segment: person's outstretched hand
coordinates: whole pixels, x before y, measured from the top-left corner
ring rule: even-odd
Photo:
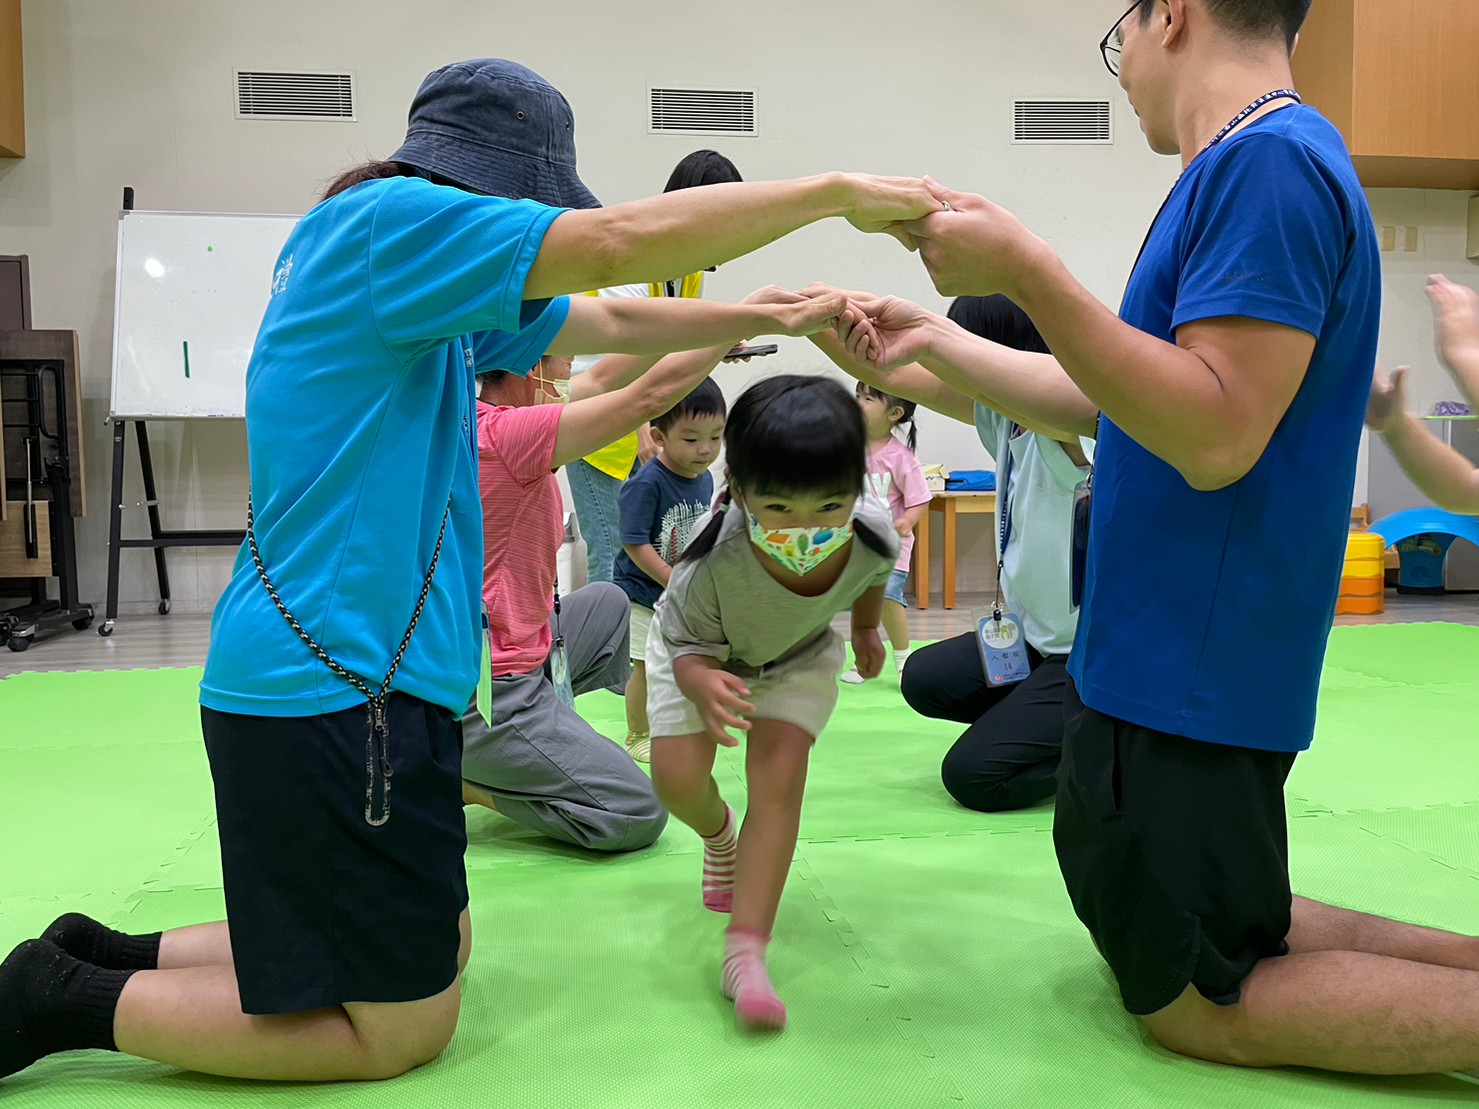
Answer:
[[[836,327],[839,319],[848,308],[848,298],[840,292],[830,291],[813,296],[803,295],[793,300],[783,296],[787,291],[769,287],[751,296],[764,295],[772,299],[748,302],[773,306],[774,334],[801,337]]]
[[[888,372],[918,360],[928,352],[929,327],[938,317],[916,303],[895,296],[875,297],[868,294],[850,294],[848,307],[839,319],[837,330],[850,357],[877,372]]]
[[[899,226],[943,210],[943,201],[934,195],[926,179],[847,174],[844,178],[849,196],[847,219],[858,229],[867,233],[889,233],[909,246],[911,240],[900,231]]]
[[[1427,290],[1434,314],[1437,352],[1447,367],[1479,367],[1479,293],[1442,275],[1433,275],[1428,279]]]
[[[934,196],[947,208],[901,227],[919,252],[936,290],[945,296],[1013,294],[1022,275],[1030,268],[1032,256],[1046,246],[1007,210],[978,195],[954,192],[926,177]]]
[[[1409,368],[1402,366],[1394,370],[1389,380],[1380,369],[1376,371],[1369,396],[1366,423],[1370,429],[1380,434],[1394,428],[1406,414],[1405,387],[1405,377]]]

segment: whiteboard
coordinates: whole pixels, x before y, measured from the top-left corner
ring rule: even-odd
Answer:
[[[125,211],[120,214],[117,255],[113,372],[110,414],[112,419],[244,417],[246,369],[269,295],[279,254],[298,216]]]

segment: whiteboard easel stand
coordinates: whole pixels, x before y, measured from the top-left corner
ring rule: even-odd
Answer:
[[[120,551],[127,548],[153,550],[160,595],[158,613],[166,616],[172,607],[165,550],[172,547],[238,546],[245,540],[245,530],[192,530],[166,531],[162,526],[146,425],[143,419],[116,419],[110,416],[113,427],[113,448],[107,588],[104,620],[98,629],[99,636],[112,635],[117,614]],[[123,481],[126,458],[126,429],[129,422],[134,424],[137,441],[150,529],[149,538],[122,539]],[[134,209],[134,189],[124,188],[123,207],[127,212]]]

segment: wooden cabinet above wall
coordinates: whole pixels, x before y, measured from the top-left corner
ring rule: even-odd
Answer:
[[[1479,0],[1315,0],[1294,58],[1295,83],[1308,102],[1325,114],[1345,135],[1364,186],[1479,190]]]
[[[21,24],[21,0],[0,0],[0,157],[11,158],[23,157],[25,153],[24,105]]]

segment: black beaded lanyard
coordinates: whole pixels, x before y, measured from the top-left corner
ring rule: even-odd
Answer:
[[[287,608],[267,573],[255,538],[252,500],[249,492],[246,521],[246,536],[257,573],[277,609],[298,636],[330,670],[367,698],[366,788],[364,818],[371,827],[381,827],[389,821],[391,813],[391,782],[393,771],[390,755],[390,740],[386,702],[393,678],[406,652],[427,600],[443,543],[452,501],[450,495],[424,582],[407,628],[378,692],[372,691],[366,682],[336,662],[305,630]],[[377,761],[382,785],[380,815],[376,817],[374,801]]]

